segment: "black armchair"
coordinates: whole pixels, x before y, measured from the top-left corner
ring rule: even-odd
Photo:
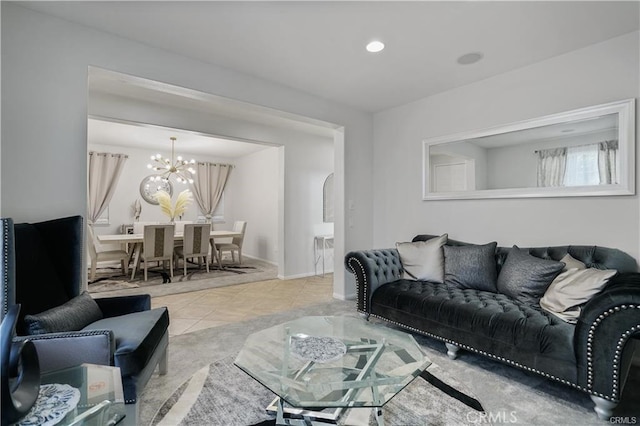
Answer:
[[[82,217],[76,216],[30,224],[13,224],[12,219],[2,219],[2,309],[0,313],[3,318],[10,306],[20,302],[22,306],[16,329],[18,339],[28,338],[35,344],[42,372],[88,363],[116,366],[121,370],[126,403],[134,403],[158,364],[160,375],[167,372],[167,357],[169,316],[166,308],[151,309],[150,295],[142,295],[95,299],[102,318],[80,328],[27,336],[29,329],[25,321],[25,316],[58,311],[59,316],[65,317],[68,311],[60,315],[59,309],[68,308],[71,300],[77,300],[82,292],[87,269],[82,264],[84,246]]]

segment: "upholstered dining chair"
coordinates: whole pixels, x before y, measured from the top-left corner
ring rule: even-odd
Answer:
[[[185,224],[184,228],[183,245],[175,247],[175,254],[177,259],[183,258],[184,275],[186,278],[187,272],[187,258],[198,258],[199,266],[204,258],[207,272],[209,274],[209,241],[211,229],[211,224]]]
[[[167,373],[167,359],[169,315],[166,307],[151,309],[151,297],[147,294],[112,297],[94,298],[84,290],[86,286],[86,266],[83,261],[84,241],[82,216],[73,216],[34,223],[15,223],[9,218],[1,218],[0,279],[2,283],[0,321],[16,303],[21,305],[16,326],[17,341],[28,339],[34,343],[42,373],[87,363],[119,367],[124,390],[126,404],[134,403],[158,365],[161,374]]]
[[[161,224],[159,225],[148,225],[144,227],[143,238],[143,245],[141,259],[144,263],[144,280],[147,281],[148,277],[148,263],[151,261],[162,261],[164,265],[168,260],[170,269],[170,276],[173,277],[173,258],[174,246],[175,224]]]
[[[235,221],[233,228],[233,231],[237,232],[241,232],[241,235],[237,237],[233,237],[231,243],[215,243],[215,249],[217,253],[218,262],[221,263],[222,258],[222,254],[225,250],[231,252],[232,260],[235,264],[235,259],[234,252],[238,252],[238,263],[242,264],[242,247],[247,224],[247,221]]]
[[[116,261],[120,261],[123,274],[126,276],[128,274],[129,254],[126,250],[103,250],[99,242],[96,238],[94,233],[93,226],[87,226],[89,243],[88,244],[88,249],[91,261],[89,281],[94,281],[98,262]]]

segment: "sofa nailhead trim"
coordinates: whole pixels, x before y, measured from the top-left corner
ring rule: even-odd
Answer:
[[[617,379],[619,370],[619,360],[625,344],[632,332],[640,328],[640,324],[632,327],[621,335],[616,346],[616,351],[613,358],[613,362],[612,395],[608,396],[598,393],[592,392],[593,380],[593,370],[592,366],[593,362],[593,350],[592,343],[595,333],[597,327],[602,323],[603,319],[614,313],[629,309],[640,309],[640,305],[636,305],[632,304],[628,305],[625,304],[611,308],[599,315],[590,327],[587,340],[587,373],[588,371],[587,383],[588,391],[593,394],[614,402],[619,402],[618,393],[619,391]]]
[[[355,278],[356,284],[356,294],[358,295],[360,292],[360,283],[357,277],[356,271],[353,265],[352,266],[352,261],[355,261],[359,266],[365,281],[363,284],[363,308],[366,310],[368,304],[367,295],[367,290],[366,275],[362,263],[357,259],[351,257],[348,262],[349,265]],[[369,314],[364,311],[361,311],[367,315]],[[357,305],[357,297],[356,299],[356,307]]]
[[[583,391],[588,392],[588,389],[569,381],[558,378],[554,376],[531,367],[525,366],[517,362],[482,351],[476,349],[467,345],[459,343],[453,340],[449,339],[408,326],[375,314],[368,313],[361,311],[361,312],[396,325],[400,327],[405,328],[420,334],[428,336],[457,346],[473,352],[478,353],[497,360],[501,360],[507,363],[528,371],[534,372],[548,378],[555,380]],[[600,394],[595,394],[607,399],[611,399]]]

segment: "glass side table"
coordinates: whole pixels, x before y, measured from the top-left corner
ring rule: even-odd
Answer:
[[[57,425],[67,426],[76,425],[101,425],[116,425],[125,417],[125,404],[120,369],[116,367],[90,364],[83,364],[78,366],[50,372],[42,375],[40,384],[64,384],[72,386],[80,391],[80,398],[76,407],[69,412]]]

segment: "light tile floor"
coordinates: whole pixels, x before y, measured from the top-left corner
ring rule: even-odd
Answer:
[[[170,319],[169,335],[173,336],[249,319],[260,316],[332,300],[333,285],[333,274],[327,274],[323,277],[317,276],[302,279],[286,280],[271,280],[227,286],[211,289],[152,298],[152,307],[168,306]]]

